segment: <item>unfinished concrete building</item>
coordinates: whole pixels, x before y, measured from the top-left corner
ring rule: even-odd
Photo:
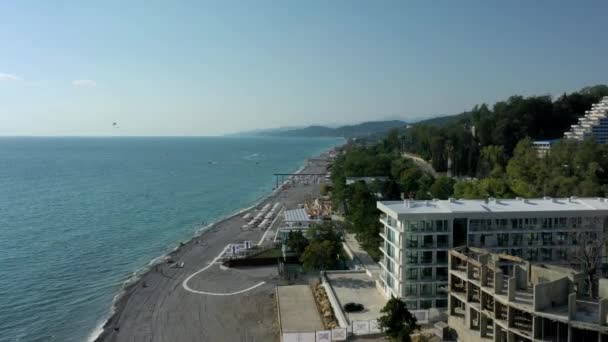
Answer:
[[[451,250],[449,254],[448,323],[458,341],[474,342],[479,341],[513,342],[534,341],[557,341],[570,342],[595,341],[608,342],[608,283],[604,280],[600,280],[599,299],[591,299],[585,296],[585,275],[572,269],[554,265],[538,264],[531,264],[520,258],[504,254],[494,254],[482,249],[470,248],[463,248]]]

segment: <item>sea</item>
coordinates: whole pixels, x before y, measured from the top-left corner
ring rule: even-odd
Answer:
[[[302,166],[305,160],[344,142],[338,139],[274,138],[252,137],[128,137],[94,138],[59,137],[46,138],[22,137],[0,138],[0,342],[35,341],[87,342],[94,339],[111,313],[112,305],[125,283],[135,278],[164,255],[214,222],[252,205],[271,193],[275,184],[273,173],[294,172]]]

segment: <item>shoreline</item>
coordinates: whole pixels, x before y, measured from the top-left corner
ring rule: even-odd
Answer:
[[[268,203],[272,202],[280,195],[283,185],[291,181],[291,176],[275,189],[261,196],[251,205],[237,210],[231,214],[220,217],[207,225],[196,230],[193,234],[187,241],[178,243],[173,250],[152,259],[149,263],[133,273],[128,279],[124,281],[121,288],[113,298],[108,317],[104,321],[103,323],[98,325],[92,330],[87,339],[88,342],[103,342],[113,331],[112,326],[119,321],[131,296],[135,293],[137,289],[144,286],[146,277],[155,271],[155,268],[166,264],[162,261],[168,256],[175,260],[186,253],[201,242],[208,235],[218,232],[218,228],[233,219]],[[344,144],[339,144],[312,157],[306,158],[303,163],[293,174],[301,174],[310,164],[310,159],[321,157],[339,149]]]

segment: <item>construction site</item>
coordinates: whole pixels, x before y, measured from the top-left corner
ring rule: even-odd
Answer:
[[[571,268],[545,264],[531,264],[520,258],[504,254],[494,254],[482,249],[468,248],[450,250],[449,257],[449,310],[448,323],[456,340],[469,342],[482,341],[511,342],[544,341],[594,341],[604,342],[608,341],[608,279],[599,279],[598,298],[587,297],[586,275]]]

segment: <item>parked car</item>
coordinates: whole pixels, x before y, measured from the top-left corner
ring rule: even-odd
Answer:
[[[363,310],[364,308],[363,304],[350,302],[348,303],[346,303],[343,307],[345,311],[349,313],[354,312],[359,312]]]

